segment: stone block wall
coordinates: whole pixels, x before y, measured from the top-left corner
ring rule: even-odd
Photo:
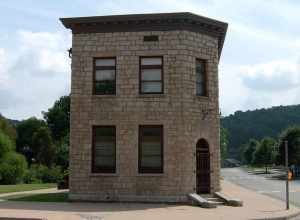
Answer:
[[[71,117],[70,146],[70,198],[74,200],[133,201],[185,201],[187,193],[196,192],[196,143],[201,138],[205,138],[209,143],[211,155],[211,188],[212,192],[220,190],[219,119],[218,92],[218,39],[208,35],[186,31],[148,31],[146,32],[124,32],[73,34],[72,57]],[[163,125],[164,131],[164,174],[138,174],[138,131],[139,125],[152,125]],[[116,174],[91,174],[92,132],[92,125],[116,125]],[[164,94],[154,95],[139,95],[139,56],[163,56],[164,80]],[[93,57],[116,57],[116,95],[93,95]],[[207,59],[208,85],[209,97],[196,97],[195,58]],[[144,42],[143,37],[149,35],[158,35],[159,42]]]

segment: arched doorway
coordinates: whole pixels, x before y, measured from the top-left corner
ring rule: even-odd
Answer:
[[[210,193],[210,159],[209,146],[208,142],[204,139],[199,139],[196,145],[196,191],[198,194],[205,193]]]

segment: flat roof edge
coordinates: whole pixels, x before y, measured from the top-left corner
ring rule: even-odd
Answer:
[[[193,19],[199,21],[205,22],[211,25],[215,25],[220,27],[224,27],[229,25],[225,22],[202,16],[189,12],[175,12],[173,13],[157,13],[141,14],[137,14],[115,15],[96,16],[82,17],[73,17],[59,18],[66,28],[71,28],[69,27],[73,24],[93,23],[112,22],[121,22],[132,21],[149,20],[153,20],[176,19]]]

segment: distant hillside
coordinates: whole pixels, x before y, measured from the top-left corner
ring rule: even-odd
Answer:
[[[11,125],[12,124],[14,126],[18,125],[20,122],[19,120],[7,119]]]
[[[20,124],[20,121],[6,118],[2,115],[1,114],[0,112],[0,118],[3,118],[7,120],[11,125],[16,126],[19,122]]]
[[[246,143],[250,138],[260,139],[266,136],[277,137],[280,132],[287,127],[293,125],[300,125],[300,105],[294,105],[290,106],[281,106],[244,112],[240,111],[235,112],[233,115],[230,115],[221,119],[222,126],[229,130],[229,138],[228,155],[234,158],[238,158],[239,148],[242,144]]]

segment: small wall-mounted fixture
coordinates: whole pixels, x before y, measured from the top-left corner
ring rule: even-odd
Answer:
[[[207,119],[209,115],[213,112],[213,109],[211,108],[204,108],[201,110],[202,114],[202,120],[203,120]]]
[[[71,47],[68,51],[67,49],[68,53],[69,58],[72,58],[72,49]]]
[[[144,36],[144,42],[152,42],[159,41],[158,36],[156,35],[147,35],[149,36]]]

